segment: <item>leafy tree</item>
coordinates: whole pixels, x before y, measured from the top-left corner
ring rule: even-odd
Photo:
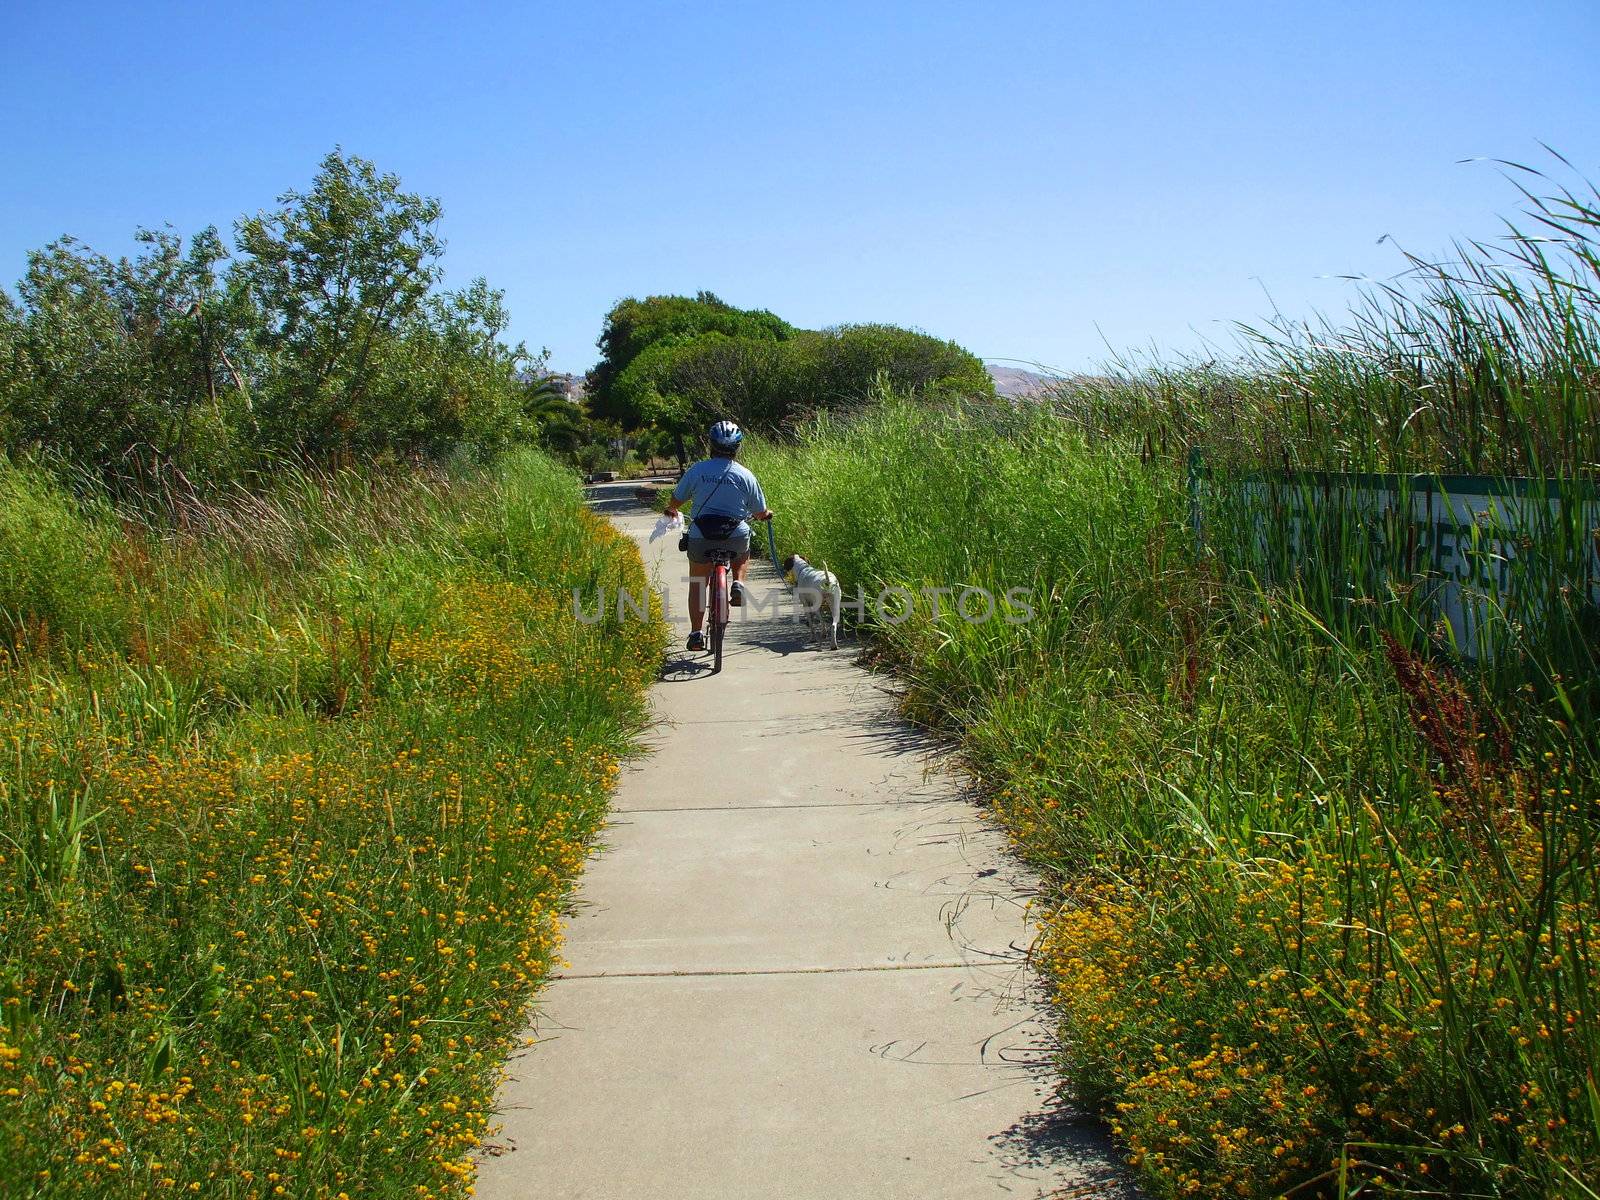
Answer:
[[[781,388],[789,400],[775,416],[780,420],[807,411],[855,406],[866,400],[880,380],[899,393],[932,399],[944,395],[993,396],[993,382],[981,360],[953,342],[938,339],[924,333],[884,324],[845,325],[815,333],[805,332],[787,347],[786,378]]]
[[[587,388],[592,412],[632,429],[650,420],[638,403],[649,392],[636,384],[618,389],[617,382],[640,355],[657,343],[671,340],[678,344],[701,334],[719,334],[729,338],[759,341],[783,341],[796,332],[787,322],[764,310],[744,310],[731,306],[710,292],[702,291],[692,298],[681,296],[654,296],[641,300],[627,297],[609,312],[597,344],[603,357],[588,375]]]
[[[544,375],[526,383],[522,410],[535,429],[538,442],[546,449],[560,456],[569,458],[592,437],[590,424],[581,407],[569,399],[565,391],[555,379]]]
[[[404,193],[396,178],[338,150],[324,159],[309,191],[284,193],[277,209],[238,221],[235,258],[211,227],[186,241],[169,230],[139,232],[140,253],[114,262],[67,238],[33,253],[15,300],[0,292],[0,433],[8,450],[46,450],[61,460],[118,476],[148,462],[219,482],[238,477],[285,453],[310,459],[344,456],[441,457],[466,446],[481,453],[539,433],[526,404],[527,350],[507,343],[504,296],[479,278],[458,291],[439,290],[438,201]]]
[[[217,439],[226,440],[231,407],[249,408],[249,388],[238,364],[245,359],[245,338],[257,319],[241,289],[229,287],[218,269],[229,253],[214,227],[206,227],[190,239],[186,250],[183,239],[170,230],[140,230],[136,239],[148,249],[136,258],[118,260],[111,284],[126,325],[144,361],[150,399],[162,415],[162,428],[151,444],[161,458],[188,466],[194,463],[192,443],[198,432],[208,443],[199,453],[199,459],[218,453]]]
[[[25,318],[11,334],[15,372],[7,389],[7,427],[17,444],[54,450],[72,459],[109,464],[133,447],[159,440],[162,415],[150,396],[148,364],[133,336],[128,315],[116,292],[116,267],[110,260],[86,250],[67,237],[29,254],[27,270],[17,288]]]
[[[235,275],[262,314],[256,340],[270,363],[270,387],[260,400],[257,412],[270,442],[283,449],[318,455],[350,447],[356,429],[376,425],[393,414],[371,411],[375,350],[387,346],[390,358],[408,331],[413,334],[431,288],[437,282],[443,245],[433,229],[442,214],[438,200],[402,192],[397,178],[337,149],[325,158],[309,192],[289,191],[279,198],[280,208],[238,221],[237,244],[242,258]],[[480,311],[468,319],[493,328],[494,314]]]
[[[365,457],[388,455],[414,459],[442,458],[465,446],[481,457],[513,442],[530,439],[535,429],[522,407],[523,387],[520,376],[528,358],[522,346],[507,347],[501,340],[506,321],[502,295],[479,278],[463,291],[429,294],[394,332],[376,341],[363,390],[363,401],[339,413],[338,435],[342,451]]]
[[[32,388],[31,363],[25,352],[26,327],[24,313],[9,294],[0,289],[0,444],[10,446],[17,442],[17,405]]]
[[[681,463],[686,457],[686,440],[695,436],[710,422],[725,417],[759,425],[774,406],[773,393],[786,343],[768,339],[732,337],[715,331],[692,335],[678,334],[654,342],[638,355],[611,386],[618,407],[633,415],[637,424],[648,424],[668,434]]]
[[[636,431],[633,435],[635,452],[640,460],[647,463],[658,459],[672,456],[675,448],[673,437],[664,430],[647,428]]]
[[[657,341],[637,354],[607,390],[612,402],[610,406],[591,400],[591,410],[609,415],[620,414],[619,421],[631,428],[651,426],[669,434],[677,448],[680,464],[685,461],[684,438],[697,420],[692,398],[676,393],[672,388],[672,370],[685,345],[693,340],[692,336],[679,334]]]
[[[187,243],[169,231],[139,231],[145,253],[113,262],[66,237],[32,254],[18,290],[21,306],[6,300],[4,373],[0,386],[7,445],[38,447],[112,473],[123,473],[134,461],[187,464],[198,403],[210,404],[202,419],[214,429],[222,424],[223,371],[239,392],[245,386],[229,355],[238,352],[242,320],[218,279],[216,266],[227,254],[214,230],[207,228]]]
[[[933,398],[948,394],[993,396],[993,385],[981,361],[954,343],[886,324],[843,326],[819,332],[799,330],[764,310],[738,310],[705,291],[693,298],[674,296],[622,300],[610,313],[598,344],[604,357],[588,376],[593,410],[631,429],[651,425],[671,436],[681,462],[686,456],[685,442],[710,421],[727,416],[757,428],[778,426],[808,412],[863,403],[884,385],[904,394]]]

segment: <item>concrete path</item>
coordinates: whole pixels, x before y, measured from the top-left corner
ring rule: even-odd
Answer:
[[[498,1106],[503,1129],[483,1155],[477,1191],[482,1200],[809,1197],[854,1198],[1060,1197],[1120,1194],[1101,1128],[1052,1102],[1053,1062],[1022,953],[1032,937],[1023,917],[1029,883],[952,777],[939,770],[932,743],[897,719],[885,683],[852,664],[852,650],[829,651],[785,615],[740,620],[736,609],[721,676],[675,648],[654,697],[653,751],[623,776],[603,853],[588,865],[566,952],[571,964],[540,998],[535,1047],[513,1060]],[[678,648],[685,635],[683,561],[673,539],[647,543],[654,516],[632,500],[632,484],[594,488],[594,503],[634,537],[670,592]],[[777,601],[781,582],[769,564],[754,562],[749,575],[755,597]]]

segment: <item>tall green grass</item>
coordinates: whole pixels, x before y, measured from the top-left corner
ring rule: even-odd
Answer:
[[[115,637],[128,620],[128,612],[119,595],[112,566],[119,537],[107,505],[89,503],[86,508],[61,492],[42,472],[0,464],[0,639],[11,646],[32,636]]]
[[[852,587],[1031,587],[1035,616],[971,624],[922,600],[910,621],[871,623],[871,648],[906,678],[908,712],[961,738],[969,764],[1053,896],[1038,956],[1057,987],[1066,1079],[1087,1098],[1102,1103],[1156,1194],[1329,1195],[1385,1190],[1422,1195],[1569,1196],[1600,1169],[1600,1113],[1592,1083],[1600,1052],[1600,1000],[1587,936],[1600,910],[1594,887],[1595,740],[1548,690],[1486,691],[1486,680],[1448,671],[1387,634],[1394,622],[1331,624],[1295,580],[1268,588],[1197,554],[1182,470],[1128,441],[1115,448],[1051,411],[986,407],[941,411],[891,401],[851,422],[816,421],[788,445],[759,447],[750,459],[780,517],[783,548],[829,564]]]
[[[1365,288],[1355,309],[1335,320],[1270,322],[1244,328],[1238,355],[1204,362],[1118,366],[1106,375],[1065,381],[1053,395],[1053,411],[1097,447],[1194,471],[1191,518],[1222,565],[1292,591],[1343,636],[1380,623],[1408,649],[1470,658],[1501,693],[1529,683],[1591,721],[1600,697],[1600,230],[1600,191],[1587,181],[1564,187],[1533,168],[1506,163],[1525,204],[1496,240],[1459,243],[1450,257],[1437,260],[1406,254],[1400,276]],[[1456,590],[1442,576],[1428,534],[1409,513],[1427,503],[1436,515],[1458,509],[1465,579],[1453,625],[1441,625],[1440,594]],[[1464,514],[1451,496],[1488,495]]]
[[[834,567],[849,588],[1032,587],[1034,619],[972,624],[924,599],[905,622],[868,615],[869,646],[907,679],[906,709],[957,737],[1002,820],[1048,883],[1038,960],[1054,982],[1068,1083],[1104,1109],[1156,1195],[1595,1197],[1600,1171],[1600,1000],[1591,936],[1600,918],[1596,844],[1600,598],[1593,484],[1600,464],[1600,206],[1592,187],[1537,196],[1501,242],[1462,245],[1451,262],[1409,259],[1407,276],[1372,290],[1346,322],[1253,327],[1233,360],[1127,369],[1064,385],[1046,406],[933,410],[892,400],[850,422],[816,422],[752,455],[789,548]],[[1448,487],[1452,473],[1515,497],[1472,515],[1466,537],[1476,647],[1439,624],[1439,569],[1411,527],[1329,473],[1392,472],[1398,494]]]
[[[1104,375],[1066,381],[1055,393],[1059,413],[1090,436],[1155,457],[1180,458],[1200,446],[1215,466],[1245,470],[1290,469],[1574,478],[1600,475],[1600,405],[1595,404],[1595,367],[1600,361],[1600,191],[1584,180],[1565,187],[1533,168],[1506,163],[1526,204],[1497,239],[1459,243],[1447,259],[1405,254],[1399,276],[1367,286],[1354,309],[1333,319],[1301,321],[1283,317],[1242,327],[1238,353],[1184,362],[1118,362]]]
[[[9,641],[0,656],[0,1192],[8,1196],[438,1196],[466,1194],[501,1064],[559,944],[562,900],[601,819],[618,763],[643,719],[642,696],[660,658],[660,625],[584,626],[570,615],[570,588],[644,586],[634,546],[585,510],[573,475],[529,453],[478,476],[283,473],[269,492],[151,509],[72,499],[39,474],[0,465],[0,607]]]
[[[1589,936],[1600,914],[1595,852],[1600,605],[1593,483],[1600,463],[1600,205],[1589,187],[1537,196],[1501,242],[1462,245],[1449,263],[1409,259],[1406,277],[1370,291],[1347,322],[1246,328],[1243,352],[1230,361],[1129,368],[1064,385],[1045,408],[930,411],[892,402],[851,424],[815,424],[753,458],[793,548],[836,567],[848,586],[1032,586],[1036,619],[971,625],[924,602],[908,622],[873,621],[871,645],[908,679],[907,709],[960,737],[1001,818],[1051,886],[1038,957],[1055,982],[1068,1080],[1107,1112],[1157,1194],[1593,1196],[1600,1173],[1600,997]],[[1449,474],[1490,476],[1472,487],[1506,494],[1467,522],[1470,630],[1440,625],[1440,570],[1416,529],[1331,472],[1390,472],[1399,501],[1450,488]]]

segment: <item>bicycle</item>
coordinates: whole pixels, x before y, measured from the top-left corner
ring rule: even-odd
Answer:
[[[707,576],[707,599],[706,612],[714,674],[721,672],[725,632],[730,620],[730,580],[732,564],[737,556],[734,551],[717,549],[706,553],[712,567]]]
[[[730,617],[732,573],[733,564],[740,555],[731,549],[712,549],[705,553],[711,568],[705,579],[706,614],[709,638],[709,650],[713,657],[713,674],[721,672],[725,633]],[[776,548],[770,514],[763,519],[767,523],[769,543],[776,564]],[[680,543],[680,548],[686,546],[686,540]]]

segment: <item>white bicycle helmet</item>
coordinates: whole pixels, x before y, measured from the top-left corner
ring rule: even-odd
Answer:
[[[713,446],[727,450],[736,449],[743,440],[744,434],[735,422],[725,420],[720,420],[711,425],[708,431],[708,437]]]

